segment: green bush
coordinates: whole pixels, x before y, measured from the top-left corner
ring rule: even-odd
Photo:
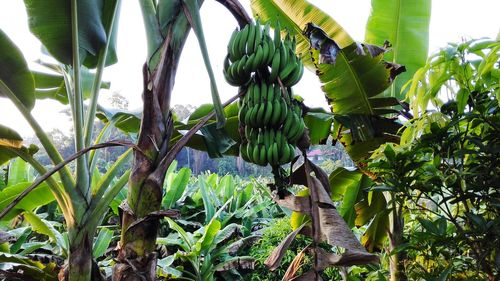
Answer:
[[[254,271],[245,280],[258,281],[268,281],[281,280],[288,267],[296,255],[304,248],[311,243],[312,239],[299,234],[293,242],[292,242],[283,259],[280,266],[274,271],[269,270],[264,263],[267,258],[278,244],[279,245],[292,230],[288,217],[271,220],[270,225],[262,230],[262,238],[251,247],[249,255],[256,259]],[[305,255],[301,272],[304,272],[311,268],[312,261]]]

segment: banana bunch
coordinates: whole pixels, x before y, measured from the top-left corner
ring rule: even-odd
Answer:
[[[279,84],[263,80],[259,80],[254,77],[246,90],[246,94],[240,102],[239,118],[240,126],[244,128],[244,133],[243,142],[240,147],[240,151],[244,160],[260,165],[264,166],[268,164],[272,166],[278,166],[292,161],[295,156],[295,145],[302,136],[305,129],[305,124],[302,117],[302,110],[298,101],[292,99],[290,91],[287,89],[282,90]]]
[[[270,27],[269,23],[262,27],[258,21],[254,24],[248,24],[242,29],[233,32],[228,45],[228,54],[225,59],[223,72],[226,79],[229,84],[235,86],[243,86],[249,83],[253,73],[258,73],[266,78],[271,82],[276,82],[278,76],[285,87],[290,87],[296,84],[301,78],[303,74],[303,65],[299,57],[295,55],[296,43],[295,38],[291,39],[288,34],[282,42],[279,25],[274,29],[274,40],[269,34]]]
[[[301,60],[295,55],[296,41],[288,35],[282,40],[279,25],[274,29],[274,39],[269,35],[270,25],[261,26],[258,22],[246,25],[243,29],[234,31],[228,45],[228,53],[224,62],[224,75],[229,84],[240,87],[240,91],[245,92],[244,98],[240,99],[238,116],[242,141],[240,148],[240,154],[244,160],[263,166],[269,164],[275,168],[292,161],[295,156],[295,148],[297,141],[304,135],[305,126],[302,116],[302,108],[300,102],[292,98],[291,87],[301,79],[303,72],[303,66]]]

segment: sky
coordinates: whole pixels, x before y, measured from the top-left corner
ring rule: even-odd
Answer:
[[[430,29],[429,52],[434,52],[448,43],[460,41],[464,38],[496,37],[500,28],[500,0],[433,0],[432,7]],[[122,5],[118,38],[118,63],[106,69],[104,73],[104,80],[111,81],[110,91],[102,91],[99,102],[104,105],[108,104],[108,97],[115,91],[129,99],[130,109],[140,109],[142,105],[141,97],[142,87],[142,66],[146,58],[146,40],[138,1],[124,0]],[[223,60],[226,54],[229,37],[238,24],[233,17],[222,5],[215,1],[204,1],[201,12],[206,39],[222,102],[237,93],[237,88],[227,85],[222,74]],[[209,81],[196,37],[191,31],[180,60],[171,104],[191,104],[196,106],[211,102]],[[40,42],[29,31],[25,9],[22,1],[4,0],[0,2],[0,27],[17,45],[22,51],[30,66],[35,67],[34,61],[41,57]],[[363,41],[366,22],[370,12],[370,0],[329,0],[309,0],[330,15],[357,41]],[[56,102],[45,100],[38,100],[32,113],[47,132],[56,127],[65,132],[70,131],[71,123],[66,116],[60,113],[65,107]],[[311,72],[305,71],[302,79],[294,88],[294,92],[304,97],[307,106],[327,106],[318,80]],[[7,98],[0,98],[0,124],[11,127],[25,137],[33,134],[31,129]],[[250,15],[249,0],[240,1]]]

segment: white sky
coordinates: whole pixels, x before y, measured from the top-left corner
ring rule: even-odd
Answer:
[[[448,42],[456,42],[463,38],[496,37],[500,27],[500,18],[498,14],[500,7],[500,0],[433,0],[430,30],[430,52],[437,50]],[[111,89],[125,96],[130,102],[130,109],[141,108],[142,75],[141,71],[146,55],[146,44],[141,15],[138,1],[124,0],[122,6],[118,39],[118,63],[106,69],[104,79],[112,82]],[[222,63],[226,53],[226,44],[237,23],[228,11],[216,1],[205,1],[201,12],[207,44],[216,76],[222,101],[226,100],[235,94],[237,89],[228,85],[224,80],[222,73]],[[195,36],[191,32],[189,36],[181,58],[172,100],[172,104],[189,104],[198,105],[211,102],[209,80]],[[23,1],[2,0],[0,4],[0,27],[21,49],[29,63],[40,58],[40,43],[29,31]],[[370,0],[332,1],[309,0],[328,13],[344,27],[355,40],[362,41],[364,37],[365,24],[370,12]],[[65,107],[54,101],[38,100],[33,114],[39,121],[44,129],[59,128],[67,132],[72,124],[59,112]],[[308,106],[327,106],[317,78],[307,70],[301,82],[294,87],[294,91],[304,97]],[[32,135],[31,129],[7,98],[0,98],[0,124],[6,125],[16,130],[24,136]],[[102,92],[100,102],[105,104],[109,95]],[[242,3],[250,14],[249,0],[241,0]]]

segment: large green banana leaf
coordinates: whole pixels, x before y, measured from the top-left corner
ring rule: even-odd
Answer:
[[[63,64],[72,65],[72,43],[71,12],[71,1],[63,0],[24,0],[28,15],[30,30],[42,43],[46,47],[50,54]],[[106,31],[114,14],[114,8],[117,0],[77,0],[78,22],[78,34],[80,49],[80,54],[83,64],[90,68],[94,68],[97,64],[97,57],[102,47],[104,47],[109,35]],[[108,54],[107,65],[112,64],[116,62],[115,41],[116,31],[111,40],[110,48]]]
[[[332,18],[312,5],[305,1],[270,1],[252,0],[253,13],[263,21],[275,22],[279,20],[281,26],[296,36],[298,44],[297,53],[301,53],[303,62],[315,71],[323,85],[322,88],[329,102],[337,124],[341,122],[342,126],[337,125],[332,137],[342,136],[341,140],[353,160],[358,162],[369,155],[371,151],[389,139],[387,135],[394,136],[399,126],[395,125],[389,126],[390,131],[384,131],[387,125],[395,122],[381,116],[385,114],[396,113],[391,107],[400,103],[395,98],[389,97],[384,97],[382,93],[389,87],[396,76],[404,70],[402,66],[384,61],[383,56],[386,49],[367,44],[359,44],[353,41],[349,36]]]
[[[35,81],[35,94],[37,99],[51,99],[56,100],[63,104],[68,104],[69,100],[68,99],[66,86],[64,80],[63,73],[57,73],[52,74],[44,72],[36,71],[32,71],[32,74]],[[81,67],[81,77],[83,99],[87,99],[91,97],[92,89],[96,74],[90,71],[85,67]],[[110,82],[101,82],[101,89],[110,89]]]
[[[11,91],[27,109],[30,110],[34,107],[35,103],[34,84],[33,78],[27,66],[27,64],[21,52],[17,47],[1,29],[0,32],[0,97],[8,95],[4,91]]]
[[[385,49],[374,45],[354,43],[342,49],[318,27],[309,23],[306,32],[313,47],[310,52],[313,60],[318,62],[316,73],[322,83],[322,88],[338,123],[333,132],[334,137],[340,136],[340,140],[353,160],[357,162],[369,156],[371,152],[381,144],[393,140],[400,126],[395,120],[384,117],[385,114],[398,112],[390,107],[399,104],[398,100],[392,97],[384,97],[383,92],[389,87],[396,76],[404,70],[402,66],[384,61],[383,56]]]
[[[312,69],[314,65],[310,58],[309,47],[309,40],[302,33],[307,23],[312,22],[323,29],[327,33],[329,37],[334,39],[341,48],[351,45],[354,41],[344,29],[334,20],[327,14],[315,6],[304,0],[251,0],[251,6],[254,16],[264,22],[269,22],[274,28],[277,20],[283,30],[287,30],[290,34],[294,35],[297,40],[297,46],[296,53],[300,55],[305,66]]]
[[[385,53],[385,60],[392,62],[396,62],[405,66],[407,71],[399,76],[391,86],[390,90],[387,96],[395,97],[399,99],[403,99],[404,95],[401,91],[402,86],[412,77],[416,70],[423,66],[426,62],[428,50],[429,36],[429,27],[431,11],[431,0],[371,0],[372,8],[366,27],[365,42],[370,44],[379,45],[383,45],[386,40],[392,45],[392,51]]]

